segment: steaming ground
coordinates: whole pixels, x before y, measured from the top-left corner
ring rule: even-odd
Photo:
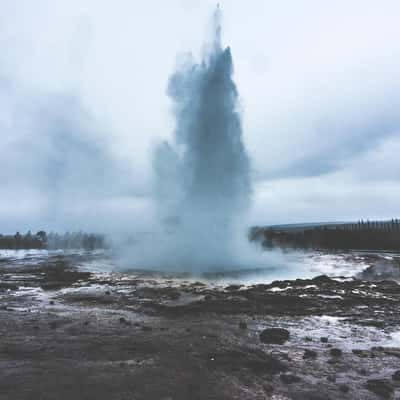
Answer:
[[[249,264],[245,267],[239,263],[232,268],[227,268],[223,270],[188,272],[188,268],[183,265],[179,268],[166,269],[163,264],[155,264],[152,269],[149,264],[133,263],[130,256],[125,257],[115,249],[110,251],[95,251],[91,252],[75,250],[64,251],[60,250],[53,251],[41,250],[0,250],[0,259],[2,263],[14,263],[24,265],[28,265],[46,261],[50,258],[58,257],[79,258],[76,268],[93,273],[124,273],[128,276],[140,273],[155,274],[161,276],[169,276],[177,278],[198,279],[209,283],[226,284],[234,283],[248,285],[269,283],[276,280],[291,279],[313,278],[320,275],[327,275],[333,277],[353,277],[370,266],[368,258],[372,253],[365,254],[351,253],[328,253],[312,251],[308,252],[296,252],[264,251],[252,248],[248,257],[253,257],[253,264]],[[391,257],[386,254],[375,253],[374,256],[384,259]]]
[[[279,251],[271,251],[267,252],[259,247],[249,242],[245,234],[230,237],[229,243],[231,250],[227,253],[226,243],[225,239],[221,239],[222,248],[219,240],[215,237],[213,242],[204,244],[200,239],[200,235],[197,235],[198,243],[192,243],[193,237],[188,238],[184,235],[185,231],[180,231],[169,233],[138,234],[130,244],[114,242],[112,253],[116,266],[120,270],[127,270],[133,267],[155,271],[176,272],[186,272],[194,275],[203,273],[228,272],[237,270],[274,269],[279,264],[282,268],[282,274],[286,268],[291,268],[292,262],[288,257]]]
[[[0,250],[0,262],[4,265],[12,264],[24,266],[34,265],[57,257],[71,259],[75,267],[82,271],[93,273],[123,273],[129,276],[138,273],[145,273],[178,278],[199,279],[209,283],[226,284],[235,283],[247,285],[260,284],[267,284],[277,280],[313,279],[318,276],[324,275],[334,278],[342,278],[346,279],[364,274],[373,264],[386,274],[383,278],[388,277],[400,281],[400,276],[393,273],[392,265],[397,263],[399,259],[399,254],[383,252],[346,252],[298,251],[283,252],[279,251],[252,251],[255,261],[261,263],[243,268],[238,267],[224,270],[188,272],[187,269],[166,270],[163,266],[151,269],[142,264],[120,264],[123,257],[114,250],[110,251],[98,250],[94,251],[72,250]],[[369,273],[368,279],[372,278]]]

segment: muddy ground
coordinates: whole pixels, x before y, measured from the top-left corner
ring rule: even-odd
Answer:
[[[396,259],[389,262],[377,257],[365,256],[372,267],[357,278],[330,278],[321,275],[313,279],[282,281],[250,286],[213,284],[207,281],[138,272],[129,274],[93,273],[78,267],[89,258],[96,263],[94,255],[54,255],[46,258],[14,259],[0,259],[0,399],[62,400],[67,399],[164,400],[215,399],[291,399],[304,400],[400,398],[400,287],[394,280],[399,267]]]

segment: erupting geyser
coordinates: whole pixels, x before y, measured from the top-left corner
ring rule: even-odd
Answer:
[[[160,218],[167,227],[168,236],[158,249],[162,258],[161,262],[177,268],[211,270],[218,268],[231,268],[235,263],[237,243],[238,224],[248,206],[251,189],[248,158],[242,140],[242,130],[240,114],[238,107],[238,93],[232,77],[233,69],[230,47],[223,48],[221,42],[221,13],[218,6],[213,16],[212,39],[200,63],[187,62],[171,75],[168,87],[168,94],[173,102],[176,121],[173,143],[163,142],[156,150],[154,156],[154,168],[157,178],[156,191]],[[246,236],[244,230],[240,234]]]

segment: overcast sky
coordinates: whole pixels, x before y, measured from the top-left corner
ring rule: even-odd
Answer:
[[[168,79],[180,57],[189,52],[200,56],[215,1],[173,0],[167,1],[105,0],[2,0],[0,10],[0,231],[51,229],[80,229],[106,231],[110,229],[145,229],[152,219],[152,185],[151,152],[157,142],[172,135],[174,122],[166,89]],[[226,0],[221,5],[223,12],[223,44],[231,46],[243,114],[244,140],[251,159],[254,190],[250,221],[259,224],[399,217],[400,193],[400,2],[387,0],[300,1]]]

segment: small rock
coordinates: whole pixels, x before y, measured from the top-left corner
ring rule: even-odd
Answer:
[[[400,381],[400,370],[398,370],[394,372],[392,376],[392,379],[395,381]]]
[[[342,356],[343,353],[341,349],[336,348],[332,348],[330,351],[330,355],[333,357],[338,357]]]
[[[308,342],[312,342],[313,340],[311,337],[307,336],[303,339]]]
[[[142,331],[148,331],[146,332],[152,331],[152,327],[148,326],[142,326]]]
[[[276,344],[280,345],[284,344],[288,339],[289,341],[290,333],[288,330],[281,328],[267,328],[262,331],[259,336],[260,340],[262,343],[271,344]]]
[[[84,326],[88,326],[89,325],[89,321],[87,320],[85,321],[84,322]]]
[[[198,383],[189,383],[188,386],[188,391],[193,394],[195,395],[197,393],[201,390],[201,385]]]
[[[317,352],[313,350],[307,349],[304,351],[303,358],[304,359],[313,359],[317,358]]]
[[[240,321],[238,325],[240,329],[247,329],[247,323],[243,321]]]
[[[366,384],[366,388],[370,391],[383,398],[389,398],[393,395],[394,389],[390,382],[384,379],[370,379],[372,380],[368,380]]]
[[[49,324],[50,329],[54,329],[53,330],[57,328],[57,326],[56,321],[55,323],[54,321]]]
[[[369,357],[371,353],[367,350],[356,349],[352,349],[352,353],[355,355],[356,355],[361,358],[365,358]]]
[[[295,375],[289,374],[281,374],[280,377],[281,381],[286,384],[290,384],[300,382],[301,380],[301,378]]]
[[[328,343],[328,337],[321,337],[320,339],[321,343]]]
[[[131,321],[128,320],[123,317],[122,316],[119,320],[120,324],[123,324],[128,326],[132,325]]]
[[[105,295],[109,295],[107,296],[111,295],[110,291],[107,290],[105,293]]]
[[[54,305],[54,301],[52,299],[49,303],[50,305]]]
[[[274,387],[270,384],[264,384],[263,386],[264,392],[269,394],[273,392],[274,391]]]
[[[349,388],[347,385],[343,384],[339,386],[339,390],[343,393],[348,393],[350,389]]]

